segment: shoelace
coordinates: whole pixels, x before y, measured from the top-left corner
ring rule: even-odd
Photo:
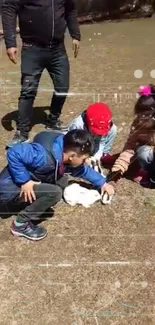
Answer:
[[[27,227],[28,226],[33,230],[35,230],[37,227],[30,221],[28,221],[27,223]]]

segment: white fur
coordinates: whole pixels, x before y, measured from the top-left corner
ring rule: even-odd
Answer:
[[[72,206],[79,205],[81,205],[87,208],[89,207],[97,201],[101,200],[101,196],[97,190],[91,190],[81,186],[79,184],[73,183],[73,184],[66,187],[64,191],[64,198],[67,203]]]

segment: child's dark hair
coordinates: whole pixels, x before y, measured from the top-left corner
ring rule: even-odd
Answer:
[[[150,89],[150,93],[146,94],[144,94],[142,93],[137,102],[135,105],[135,107],[134,111],[136,115],[143,114],[145,113],[147,115],[155,115],[155,86],[151,84],[143,87],[148,87]]]
[[[76,129],[68,132],[64,137],[63,143],[64,145],[64,152],[70,151],[74,151],[79,155],[89,154],[87,155],[92,156],[94,153],[94,141],[92,135],[88,132],[84,130]]]

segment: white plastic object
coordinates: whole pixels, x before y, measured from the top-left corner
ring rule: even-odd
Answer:
[[[112,194],[110,197],[106,191],[102,196],[101,198],[101,202],[105,205],[107,204],[111,204],[111,203],[113,196]]]

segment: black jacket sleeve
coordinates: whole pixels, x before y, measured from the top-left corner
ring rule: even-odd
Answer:
[[[65,10],[65,14],[67,25],[68,28],[70,33],[71,37],[80,41],[81,39],[80,29],[79,26],[77,17],[77,13],[76,0],[66,0]]]
[[[4,34],[4,38],[6,46],[6,48],[16,47],[16,24],[18,12],[20,4],[20,0],[3,0],[2,11],[2,25]]]

